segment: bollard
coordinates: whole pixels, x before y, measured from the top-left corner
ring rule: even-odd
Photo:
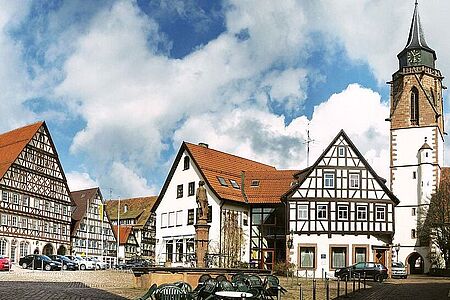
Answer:
[[[281,286],[277,286],[277,300],[280,300],[281,298]]]
[[[366,289],[366,272],[364,272],[364,276],[363,281],[364,285],[364,289]]]
[[[299,300],[303,300],[303,296],[302,291],[301,282],[299,285]]]
[[[247,294],[243,293],[241,295],[241,300],[245,300],[246,299],[246,295]]]
[[[299,284],[298,280],[299,280],[298,276],[299,278],[298,270],[297,268],[296,273],[296,280],[297,286]]]
[[[337,280],[337,298],[341,297],[340,296],[340,278],[338,275]]]
[[[348,275],[345,275],[345,297],[349,296],[348,295]]]
[[[325,279],[326,289],[326,300],[330,300],[330,296],[329,285],[329,279],[327,278]]]
[[[313,298],[311,299],[316,300],[316,281],[317,280],[313,279]]]
[[[322,270],[321,275],[322,277],[321,278],[323,282],[324,276],[324,268],[320,269]]]
[[[358,274],[358,292],[361,288],[361,274]]]
[[[305,272],[306,280],[308,280],[308,271],[306,268]]]
[[[353,274],[352,281],[352,292],[355,292],[355,274]]]

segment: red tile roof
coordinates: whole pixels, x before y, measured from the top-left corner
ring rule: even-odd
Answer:
[[[4,133],[0,135],[0,178],[2,178],[7,171],[17,158],[22,151],[39,129],[44,123],[43,121],[29,125]]]
[[[120,237],[119,235],[120,240],[118,244],[123,245],[127,244],[129,238],[131,233],[133,232],[133,227],[130,225],[120,225],[120,230],[119,228]],[[113,225],[112,227],[114,235],[117,241],[117,225]]]
[[[289,189],[294,175],[299,171],[283,170],[277,170],[275,167],[209,148],[202,146],[189,143],[184,143],[188,151],[202,173],[209,186],[221,199],[240,202],[259,203],[280,203],[281,196]],[[259,187],[251,187],[251,180],[257,180],[261,181]],[[224,178],[228,186],[224,186],[219,182],[218,177]],[[240,188],[234,188],[229,179],[236,181]],[[243,178],[245,195],[242,191],[242,182]]]

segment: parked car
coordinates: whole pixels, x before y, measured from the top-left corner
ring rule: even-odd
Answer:
[[[80,270],[93,270],[97,267],[96,266],[95,262],[90,261],[78,256],[67,255],[66,257],[72,260],[77,262]]]
[[[54,270],[61,270],[61,263],[56,261],[54,261],[47,256],[45,255],[31,254],[33,255],[28,255],[24,257],[20,258],[19,263],[24,269],[29,268],[39,269],[43,269],[47,271]]]
[[[73,261],[66,257],[61,255],[49,255],[49,256],[52,260],[60,262],[62,265],[63,270],[78,270],[79,267],[77,262]]]
[[[108,268],[109,266],[109,264],[98,259],[99,258],[94,257],[90,257],[86,259],[93,262],[96,264],[96,268],[99,269],[104,270]]]
[[[366,278],[373,278],[374,281],[382,282],[384,280],[388,277],[388,270],[383,264],[371,262],[360,262],[348,267],[342,268],[335,270],[335,276],[343,280],[347,275],[347,278],[357,277],[359,276],[363,277],[365,273]]]
[[[10,269],[11,265],[11,263],[8,257],[1,255],[0,256],[0,270],[4,271],[8,271]]]
[[[405,265],[401,262],[393,262],[392,265],[392,276],[393,278],[397,277],[402,278],[407,278],[407,271]]]

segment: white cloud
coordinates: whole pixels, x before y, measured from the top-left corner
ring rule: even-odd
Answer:
[[[97,187],[98,185],[97,181],[91,178],[89,174],[85,172],[84,172],[70,171],[72,172],[65,173],[69,187],[70,190],[73,191],[81,190],[89,188]]]
[[[111,173],[108,177],[110,186],[111,186],[115,194],[124,197],[130,197],[148,195],[157,195],[155,188],[149,188],[146,180],[142,178],[124,165],[118,162],[114,162],[111,169]]]

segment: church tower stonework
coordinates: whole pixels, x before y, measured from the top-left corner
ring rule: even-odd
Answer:
[[[407,266],[410,273],[420,273],[427,272],[430,267],[430,259],[433,251],[429,244],[422,243],[419,238],[419,228],[426,215],[431,196],[437,189],[439,182],[441,166],[443,162],[444,130],[442,89],[446,88],[442,84],[443,78],[440,71],[435,67],[436,53],[426,43],[418,12],[418,6],[416,2],[407,43],[404,49],[397,55],[399,62],[399,70],[393,74],[391,84],[390,120],[390,165],[391,191],[399,198],[400,203],[396,208],[396,221],[394,243],[394,248],[398,251],[396,260],[401,261]]]

